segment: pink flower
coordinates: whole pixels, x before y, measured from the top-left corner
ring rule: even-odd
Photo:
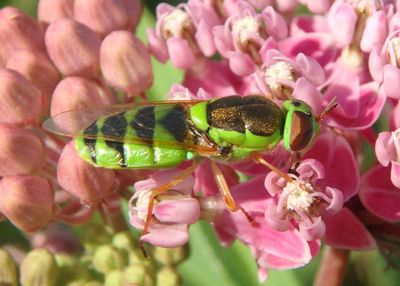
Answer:
[[[276,12],[271,6],[266,7],[261,13],[256,13],[252,6],[243,2],[243,9],[228,18],[223,26],[222,25],[214,27],[214,39],[217,49],[222,56],[229,60],[229,65],[232,71],[236,74],[242,76],[248,75],[254,71],[256,66],[262,66],[262,60],[260,51],[270,37],[276,40],[280,40],[287,37],[287,26],[283,17]]]
[[[213,7],[196,0],[191,1],[187,4],[182,4],[176,7],[163,3],[157,6],[157,21],[156,28],[147,30],[150,51],[159,61],[165,62],[169,57],[176,68],[190,68],[196,63],[197,59],[206,56],[211,56],[215,51],[215,47],[211,31],[214,26],[220,23],[219,17]]]
[[[171,169],[173,170],[161,171],[151,175],[149,179],[135,183],[135,187],[136,191],[130,202],[129,212],[130,222],[135,228],[143,228],[146,219],[151,219],[148,232],[141,236],[141,240],[161,247],[177,247],[186,243],[189,238],[189,225],[194,223],[200,218],[200,206],[197,200],[191,196],[191,191],[193,184],[193,177],[187,177],[184,181],[177,185],[172,189],[157,196],[155,199],[152,217],[148,218],[148,207],[151,191],[168,182],[178,175],[180,169]]]
[[[274,172],[268,174],[265,181],[265,187],[270,195],[277,198],[276,206],[272,201],[267,208],[265,215],[266,221],[269,226],[282,231],[289,229],[291,226],[291,221],[294,220],[301,234],[306,240],[319,239],[325,234],[325,224],[322,219],[322,213],[333,214],[339,212],[343,204],[343,195],[341,191],[335,188],[329,186],[324,189],[317,185],[318,181],[325,178],[325,169],[318,161],[311,159],[306,159],[300,163],[296,170],[299,176],[290,175],[291,181],[287,181]]]
[[[270,95],[274,98],[284,100],[294,98],[306,100],[302,96],[298,96],[302,91],[306,91],[302,94],[308,94],[308,102],[319,102],[311,105],[315,108],[314,111],[318,111],[320,109],[322,102],[322,95],[318,92],[317,87],[323,84],[325,80],[325,72],[316,60],[301,53],[298,54],[293,60],[285,56],[277,50],[273,49],[269,49],[265,51],[261,51],[263,62],[261,69],[262,72],[257,72],[254,74],[258,86],[263,94]],[[315,89],[312,91],[308,90],[310,89]]]
[[[399,141],[400,135],[400,130],[399,128],[392,132],[382,132],[379,134],[375,144],[375,150],[378,161],[385,167],[391,165],[391,172],[390,179],[393,185],[400,189],[400,161],[399,163],[400,145]],[[399,126],[397,122],[396,127]]]
[[[319,246],[318,241],[305,241],[297,230],[292,229],[281,232],[272,228],[265,223],[264,216],[264,211],[271,199],[269,195],[263,190],[263,176],[258,176],[252,180],[238,185],[232,188],[231,192],[236,202],[251,216],[252,224],[242,211],[233,212],[223,209],[214,217],[213,222],[216,231],[220,240],[224,244],[230,244],[234,239],[238,239],[250,248],[262,274],[267,269],[289,269],[303,266],[309,262],[311,258],[317,254]]]

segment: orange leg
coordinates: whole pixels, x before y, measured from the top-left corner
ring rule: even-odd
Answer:
[[[223,196],[224,201],[229,210],[233,212],[240,210],[246,217],[249,222],[254,226],[257,227],[258,225],[252,218],[249,213],[248,213],[241,207],[236,205],[236,204],[230,192],[224,176],[214,161],[211,161],[211,167],[213,172],[215,176],[216,182],[220,191]]]
[[[259,154],[255,154],[254,157],[254,161],[265,166],[283,178],[288,182],[293,182],[293,179],[285,173],[276,167],[272,164],[263,159]]]
[[[196,168],[198,164],[198,161],[193,161],[193,164],[189,167],[188,168],[183,170],[179,175],[169,182],[156,188],[156,189],[151,190],[151,193],[147,210],[147,216],[145,220],[144,225],[141,236],[145,235],[148,232],[152,216],[154,205],[154,201],[157,195],[161,194],[169,190],[175,186],[180,183],[193,172]],[[140,247],[142,250],[145,257],[149,257],[148,256],[144,248],[143,242],[141,240],[140,243]]]

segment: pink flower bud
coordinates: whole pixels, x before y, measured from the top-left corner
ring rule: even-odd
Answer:
[[[104,37],[105,36],[113,31],[118,30],[130,29],[134,30],[140,18],[141,10],[140,1],[136,0],[116,0],[112,1],[96,0],[75,0],[74,7],[74,15],[76,20],[86,25],[99,34]]]
[[[59,83],[54,91],[51,103],[51,115],[53,116],[59,113],[70,110],[76,110],[86,108],[94,108],[114,104],[115,102],[115,97],[111,94],[95,83],[86,79],[78,77],[67,77]]]
[[[51,23],[61,18],[67,17],[72,19],[73,15],[74,0],[40,0],[38,4],[38,19],[43,22],[47,23]]]
[[[52,219],[54,212],[54,194],[50,185],[46,179],[36,176],[27,176],[19,175],[4,177],[0,182],[0,211],[15,225],[22,230],[28,232],[32,232],[44,226]]]
[[[73,142],[70,142],[64,147],[58,163],[57,176],[59,183],[66,191],[77,197],[84,202],[97,202],[110,194],[114,190],[113,187],[115,179],[115,174],[113,170],[98,168],[91,165],[80,158],[75,149]]]
[[[43,98],[43,110],[47,111],[50,102],[50,98],[60,78],[59,72],[57,70],[45,54],[40,52],[20,51],[22,52],[13,53],[7,62],[7,68],[17,71],[23,75],[29,80],[41,91]]]
[[[0,43],[2,43],[0,46],[0,67],[4,67],[7,59],[12,52],[24,50],[44,50],[45,48],[43,44],[43,32],[38,23],[34,19],[15,8],[7,7],[0,10]]]
[[[78,75],[88,77],[96,75],[99,67],[99,57],[100,39],[97,34],[87,27],[86,26],[68,18],[63,18],[51,23],[48,28],[45,35],[45,42],[49,56],[58,69],[65,75]]]
[[[0,176],[6,176],[22,174],[29,174],[38,170],[42,165],[44,157],[44,150],[41,142],[32,132],[6,124],[0,124],[0,161],[2,162],[0,165]]]
[[[151,86],[153,79],[152,67],[149,54],[143,43],[131,33],[127,31],[116,31],[107,36],[103,41],[101,45],[100,55],[101,69],[104,77],[111,85],[130,93],[134,94],[138,94],[144,91]]]
[[[18,72],[8,69],[2,69],[0,72],[0,122],[15,124],[38,124],[40,120],[43,100],[39,89],[34,86],[34,85]]]

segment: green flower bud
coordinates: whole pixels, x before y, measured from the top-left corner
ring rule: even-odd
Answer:
[[[77,258],[73,256],[66,254],[56,254],[55,257],[59,270],[58,280],[57,281],[57,285],[66,285],[73,281],[81,281],[88,280],[90,277],[85,267],[82,266]]]
[[[129,251],[133,249],[134,249],[135,242],[134,241],[132,237],[129,233],[130,232],[119,232],[113,236],[112,243],[115,247],[121,250]]]
[[[180,278],[178,274],[173,267],[165,266],[157,273],[157,286],[179,286],[180,284]]]
[[[124,272],[119,270],[115,270],[106,274],[105,278],[105,282],[104,285],[107,286],[119,286],[124,285],[123,282]]]
[[[170,266],[175,265],[183,261],[188,256],[187,252],[187,248],[184,246],[180,247],[174,248],[169,248],[155,247],[153,253],[155,260],[164,265],[166,265]]]
[[[0,285],[18,286],[18,283],[17,268],[14,259],[7,252],[2,249],[0,249]]]
[[[130,284],[144,286],[152,286],[154,283],[152,273],[151,273],[149,268],[144,265],[139,264],[129,265],[126,269],[125,268],[123,280],[124,284],[122,285]]]
[[[94,268],[99,272],[104,274],[109,272],[113,270],[122,270],[126,265],[126,261],[123,255],[119,250],[112,246],[108,245],[102,245],[97,248],[94,255],[92,260]]]
[[[56,285],[56,283],[58,272],[58,267],[55,259],[52,253],[51,253],[45,249],[35,249],[27,254],[27,255],[22,262],[20,268],[21,275],[20,279],[22,286],[47,286]]]
[[[111,238],[109,234],[105,229],[104,226],[96,224],[92,223],[94,224],[89,224],[85,226],[81,241],[82,241],[83,244],[85,249],[88,253],[93,253],[99,245],[109,244],[111,242]]]
[[[77,281],[67,284],[67,286],[102,286],[103,284],[97,281],[94,280],[90,281],[80,280],[78,281]],[[60,284],[63,285],[65,284]]]

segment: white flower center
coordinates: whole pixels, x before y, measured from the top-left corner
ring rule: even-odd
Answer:
[[[313,191],[312,185],[301,180],[297,180],[287,184],[283,190],[288,194],[286,204],[287,210],[298,210],[307,211],[314,201],[314,197],[309,194]]]
[[[235,21],[232,27],[232,32],[233,34],[240,44],[245,44],[249,41],[250,41],[254,34],[259,35],[260,24],[259,23],[254,17],[250,16],[245,16],[247,17],[242,18],[239,20]]]
[[[171,37],[183,37],[185,33],[185,31],[191,30],[192,26],[192,23],[190,18],[188,14],[184,11],[180,9],[175,9],[175,10],[165,17],[163,22],[162,31],[164,38],[167,39]]]
[[[265,80],[267,84],[271,90],[273,94],[279,98],[283,92],[284,87],[281,82],[283,80],[296,82],[296,75],[293,66],[283,61],[279,61],[266,69],[265,74]]]

